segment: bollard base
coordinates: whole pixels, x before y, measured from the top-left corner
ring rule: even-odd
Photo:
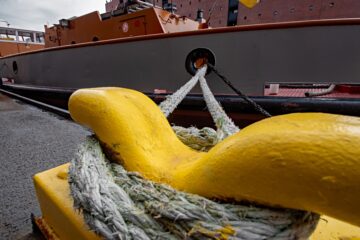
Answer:
[[[42,218],[35,219],[35,222],[46,239],[97,239],[103,239],[90,230],[85,223],[83,217],[80,212],[76,211],[73,207],[73,201],[70,194],[70,190],[67,178],[67,173],[69,164],[65,164],[58,167],[39,173],[34,176],[34,183],[38,199],[42,213]]]
[[[65,164],[58,167],[39,173],[34,176],[34,183],[42,214],[42,218],[35,218],[35,223],[38,227],[46,239],[89,239],[100,240],[102,238],[89,229],[85,223],[82,214],[73,208],[73,201],[71,197],[69,185],[67,179],[67,175],[69,164]],[[337,220],[326,216],[322,216],[317,228],[309,240],[338,240],[342,239],[355,240],[360,240],[360,228]]]

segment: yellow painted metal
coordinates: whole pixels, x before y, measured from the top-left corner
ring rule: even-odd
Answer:
[[[261,0],[239,0],[240,4],[241,3],[248,8],[252,8],[257,5],[260,1]]]
[[[67,180],[67,172],[69,164],[65,164],[38,174],[34,178],[36,190],[43,216],[43,224],[42,228],[46,228],[46,235],[47,239],[84,239],[99,240],[101,238],[90,231],[84,222],[83,217],[72,208],[73,201],[70,196],[69,186]],[[329,217],[323,216],[316,230],[309,240],[360,240],[360,228],[334,219]]]
[[[179,141],[167,120],[154,102],[142,93],[133,90],[121,88],[96,88],[78,90],[70,97],[69,110],[74,120],[92,129],[111,155],[129,171],[139,172],[145,177],[156,182],[167,183],[176,189],[201,195],[210,198],[244,200],[252,201],[268,205],[305,210],[327,215],[360,226],[360,118],[320,113],[302,113],[277,116],[257,122],[219,143],[207,153],[196,152]]]
[[[91,231],[90,232],[85,224],[82,215],[74,211],[72,199],[70,193],[69,185],[67,181],[67,173],[69,165],[68,163],[41,173],[36,174],[34,177],[34,181],[36,192],[42,213],[42,217],[55,234],[55,236],[62,240],[67,239],[71,240],[76,239],[91,239],[96,240],[101,238]]]
[[[315,232],[311,236],[310,240],[360,240],[360,227],[357,227],[353,225],[343,222],[333,218],[325,216],[322,216],[318,225]]]
[[[320,221],[315,232],[314,232],[310,238],[310,240],[360,240],[360,227],[355,226],[326,216],[322,216]]]

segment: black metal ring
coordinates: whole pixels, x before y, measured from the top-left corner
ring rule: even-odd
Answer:
[[[205,58],[207,61],[208,62],[214,66],[215,66],[215,56],[211,50],[204,48],[198,48],[193,50],[187,55],[185,63],[185,67],[187,71],[188,72],[192,75],[194,76],[196,73],[198,69],[196,68],[195,63],[198,59]],[[206,74],[208,74],[212,71],[211,68],[208,68]]]

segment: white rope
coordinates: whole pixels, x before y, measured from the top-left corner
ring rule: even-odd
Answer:
[[[168,186],[143,179],[139,174],[126,171],[121,165],[110,163],[105,157],[96,138],[89,137],[80,147],[75,158],[71,163],[69,174],[69,182],[72,195],[74,199],[74,207],[83,214],[86,222],[91,229],[106,239],[157,239],[161,240],[170,239],[231,239],[247,240],[274,239],[278,240],[301,239],[307,239],[315,228],[319,219],[318,214],[288,209],[276,209],[246,205],[218,203],[199,196],[177,191]]]
[[[193,88],[196,84],[198,81],[200,76],[204,76],[206,73],[206,68],[204,67],[200,69],[199,69],[194,77],[193,77],[184,85],[174,93],[171,95],[167,96],[165,100],[159,104],[159,107],[166,117],[175,110],[178,105]]]
[[[239,131],[239,129],[227,115],[221,106],[215,98],[213,94],[208,86],[204,77],[200,76],[199,80],[200,84],[206,104],[211,115],[218,130],[218,138],[220,139],[224,139],[229,136]]]
[[[171,95],[167,96],[165,100],[159,104],[160,109],[164,114],[167,117],[175,110],[178,105],[186,96],[197,83],[199,81],[207,107],[212,117],[214,122],[217,129],[217,140],[215,141],[211,138],[204,139],[199,134],[203,131],[209,132],[209,129],[200,130],[193,128],[187,130],[184,128],[175,126],[173,127],[174,131],[178,133],[180,137],[181,141],[193,141],[193,147],[198,150],[208,150],[213,146],[219,141],[239,131],[239,129],[227,115],[221,106],[215,98],[209,87],[206,82],[205,76],[207,69],[206,65],[198,70],[195,76],[193,77],[184,85],[174,93]],[[191,140],[187,132],[191,132]],[[182,135],[186,135],[189,137],[185,138],[181,137]]]
[[[276,209],[247,205],[218,203],[199,196],[177,191],[168,186],[143,179],[139,174],[128,172],[120,165],[110,163],[105,157],[97,140],[90,136],[79,148],[78,152],[71,163],[69,173],[69,182],[75,209],[80,210],[84,216],[86,222],[91,229],[106,239],[138,239],[142,240],[155,239],[161,240],[174,239],[233,239],[246,240],[275,239],[279,240],[300,239],[307,239],[315,228],[319,219],[319,214],[287,209]],[[212,147],[220,140],[240,130],[226,114],[211,92],[205,80],[206,67],[204,67],[186,84],[159,105],[166,117],[171,113],[196,84],[200,79],[200,85],[202,89],[205,101],[217,127],[219,135],[213,129],[205,128],[199,130],[193,127],[188,129],[174,126],[174,130],[183,142],[194,149],[205,151]]]

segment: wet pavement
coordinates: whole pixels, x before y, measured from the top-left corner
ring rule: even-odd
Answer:
[[[36,239],[40,238],[32,233],[31,212],[37,216],[41,215],[32,181],[32,177],[34,174],[68,162],[72,157],[76,148],[77,144],[81,143],[89,133],[87,130],[72,122],[55,115],[12,99],[0,94],[0,239]]]

